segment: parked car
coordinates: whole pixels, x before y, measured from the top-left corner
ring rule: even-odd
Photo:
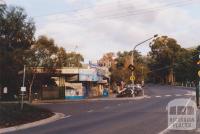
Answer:
[[[117,97],[131,97],[140,95],[142,92],[142,88],[140,84],[132,85],[133,84],[129,85],[126,85],[124,89],[117,94]]]
[[[135,96],[139,96],[142,92],[143,89],[142,88],[141,84],[136,84],[134,88],[135,92]]]
[[[117,97],[133,97],[134,93],[132,92],[134,92],[133,88],[129,87],[125,87],[124,89],[117,94]]]

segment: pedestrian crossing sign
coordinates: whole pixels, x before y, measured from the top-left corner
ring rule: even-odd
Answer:
[[[130,75],[130,80],[133,81],[135,81],[135,76],[133,74],[131,77]]]

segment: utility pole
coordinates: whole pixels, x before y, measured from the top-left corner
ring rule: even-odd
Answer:
[[[25,83],[25,76],[26,66],[24,65],[23,79],[23,86],[21,88],[22,95],[21,93],[22,97],[21,98],[21,110],[23,110],[24,98],[23,99],[24,95],[25,90],[26,92]]]
[[[144,84],[144,66],[141,67],[142,71],[142,87]]]

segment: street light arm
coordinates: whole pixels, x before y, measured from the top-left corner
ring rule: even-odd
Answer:
[[[154,36],[152,37],[147,39],[135,45],[133,50],[137,49],[135,48],[142,44],[158,36]]]

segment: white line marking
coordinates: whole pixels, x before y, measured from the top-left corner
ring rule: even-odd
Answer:
[[[160,98],[162,96],[156,96],[154,97]]]
[[[173,123],[165,129],[162,131],[157,134],[164,134],[168,133],[170,128],[175,124],[178,122],[178,118],[173,122],[175,123]],[[191,100],[191,99],[190,97],[185,106],[185,109],[189,103]]]
[[[167,97],[173,96],[171,95],[164,95]]]
[[[191,94],[185,94],[183,95],[189,96],[193,95]]]
[[[89,113],[95,111],[91,109],[91,110],[86,111]]]
[[[68,118],[72,116],[73,115],[69,115],[61,117],[64,119],[64,118]]]
[[[199,127],[196,131],[196,132],[200,132],[200,128]]]
[[[151,97],[152,96],[147,96],[144,98],[150,99]]]
[[[117,104],[119,106],[122,104]]]
[[[180,94],[175,94],[175,96],[183,96]]]

